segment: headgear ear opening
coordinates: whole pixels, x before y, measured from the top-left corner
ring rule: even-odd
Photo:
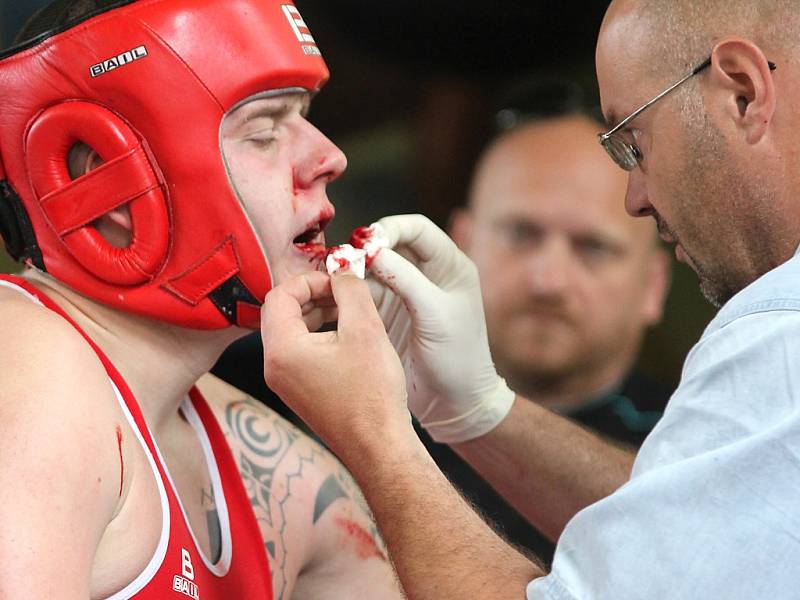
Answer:
[[[29,128],[25,144],[30,179],[38,201],[51,226],[76,260],[95,277],[116,285],[127,286],[142,284],[152,279],[165,260],[169,244],[169,213],[162,183],[142,140],[122,119],[106,108],[90,102],[69,101],[48,108],[35,119]],[[124,248],[116,248],[94,228],[93,223],[100,216],[122,205],[129,205],[133,226],[132,244]],[[69,155],[77,143],[84,143],[96,151],[104,161],[101,166],[73,180],[68,169]]]

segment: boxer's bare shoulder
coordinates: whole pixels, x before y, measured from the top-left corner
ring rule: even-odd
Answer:
[[[210,374],[198,381],[198,387],[211,406],[232,449],[262,533],[272,571],[275,599],[310,598],[322,600],[359,597],[402,598],[393,570],[368,508],[351,477],[338,460],[314,440],[255,399]]]
[[[123,449],[118,439],[116,401],[103,366],[85,340],[61,317],[14,290],[0,287],[0,520],[4,532],[0,537],[0,597],[30,597],[32,582],[36,582],[36,596],[68,598],[89,597],[94,556],[109,522],[113,519],[122,500],[121,469]]]

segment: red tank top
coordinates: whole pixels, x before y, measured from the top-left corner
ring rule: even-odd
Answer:
[[[181,407],[185,417],[195,430],[204,452],[212,483],[220,524],[222,542],[220,559],[214,564],[204,555],[192,532],[168,470],[135,398],[120,374],[100,349],[59,306],[26,281],[18,277],[0,275],[0,286],[12,288],[65,318],[89,343],[105,367],[123,411],[148,458],[155,477],[162,504],[162,533],[157,549],[145,569],[122,590],[111,596],[108,600],[119,600],[130,598],[160,600],[233,600],[272,600],[272,584],[266,552],[257,523],[232,453],[210,408],[197,389],[193,388]]]

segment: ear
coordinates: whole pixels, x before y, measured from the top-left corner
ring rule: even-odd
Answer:
[[[471,243],[473,228],[473,216],[471,210],[467,208],[457,208],[451,214],[448,227],[448,233],[456,244],[462,251],[467,252]]]
[[[95,224],[96,228],[117,247],[127,247],[130,243],[130,233],[132,229],[132,222],[130,212],[127,204],[112,210],[98,219]],[[103,161],[98,153],[87,145],[82,143],[77,145],[70,157],[72,170],[77,168],[77,176],[86,174],[102,165]]]
[[[666,300],[672,281],[672,261],[670,256],[664,248],[660,246],[653,250],[648,269],[648,278],[644,304],[644,321],[646,326],[652,326],[661,321]]]
[[[104,163],[103,161],[98,153],[94,150],[90,148],[84,159],[83,172],[87,173],[97,168]]]
[[[101,219],[106,218],[115,224],[128,232],[132,231],[132,221],[129,209],[127,205],[124,205],[114,209],[102,217]],[[127,247],[128,244],[122,247]]]
[[[711,64],[711,76],[717,90],[725,95],[725,111],[743,133],[748,144],[755,144],[762,140],[767,133],[776,109],[776,91],[774,79],[768,60],[759,47],[749,41],[737,38],[720,41],[712,51]]]

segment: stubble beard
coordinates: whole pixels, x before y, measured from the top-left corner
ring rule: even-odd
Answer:
[[[758,236],[758,219],[751,215],[748,207],[769,206],[766,189],[760,189],[736,165],[720,130],[705,118],[694,118],[687,128],[688,149],[685,162],[671,187],[670,194],[686,226],[678,233],[657,214],[656,218],[660,231],[666,232],[681,245],[699,279],[699,288],[704,297],[715,307],[720,308],[755,279],[742,265],[744,261],[762,263],[764,259],[752,255],[752,247],[748,252],[746,243],[742,244],[742,232],[752,230],[747,237]],[[705,214],[703,222],[691,217]],[[689,247],[683,242],[688,239]]]
[[[520,352],[509,335],[498,335],[496,329],[494,335],[490,335],[492,354],[499,374],[508,380],[510,386],[516,391],[527,397],[536,398],[557,395],[574,388],[587,378],[592,379],[595,374],[607,368],[609,361],[618,361],[615,342],[609,339],[603,340],[593,340],[594,343],[582,343],[577,339],[580,335],[576,329],[577,325],[573,323],[571,327],[571,339],[560,341],[543,336],[538,340],[541,345],[536,352],[529,354]]]
[[[668,236],[679,244],[691,262],[690,266],[698,278],[699,289],[704,298],[715,307],[720,308],[737,292],[731,289],[725,282],[720,280],[709,272],[704,265],[704,263],[697,258],[694,252],[686,247],[682,240],[682,236],[673,230],[659,214],[655,212],[654,216],[660,233]]]

